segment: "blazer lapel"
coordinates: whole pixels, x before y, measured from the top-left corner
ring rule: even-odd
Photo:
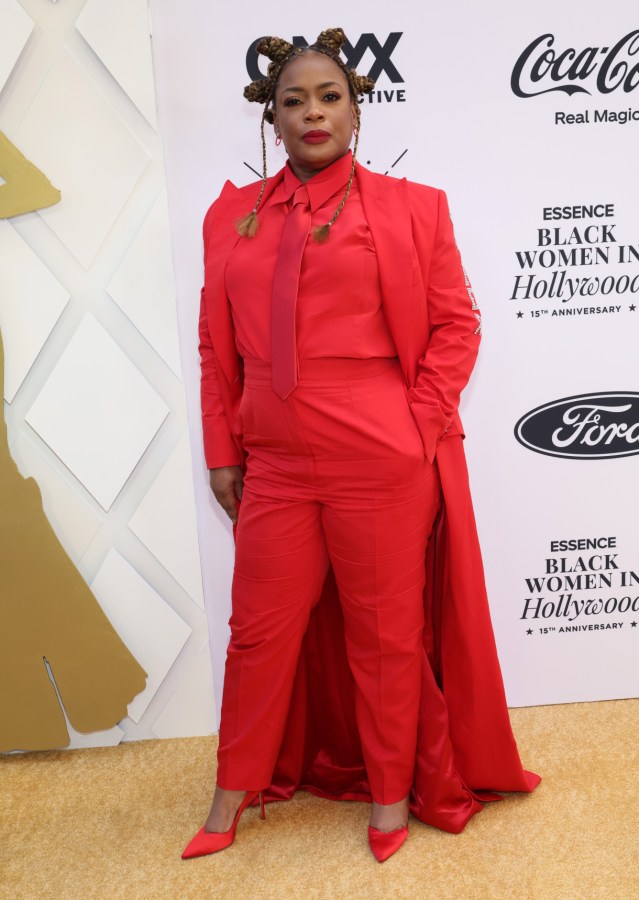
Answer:
[[[405,179],[398,180],[384,177],[370,172],[357,163],[356,170],[363,208],[376,249],[385,318],[397,349],[399,357],[408,385],[414,382],[419,354],[418,341],[421,329],[416,326],[413,291],[412,292],[413,244],[410,210],[407,193],[407,183]]]
[[[239,382],[241,374],[238,355],[233,335],[232,315],[224,283],[226,265],[229,255],[241,238],[235,228],[235,222],[253,208],[259,194],[260,182],[238,190],[229,180],[225,185],[218,201],[219,205],[212,217],[205,252],[205,293],[207,300],[207,312],[217,360],[232,392],[236,392],[241,386]],[[261,203],[263,205],[283,176],[283,170],[267,180]]]

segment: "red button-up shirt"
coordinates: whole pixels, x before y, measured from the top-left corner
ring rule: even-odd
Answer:
[[[397,352],[384,318],[375,248],[364,216],[356,177],[345,205],[332,228],[329,240],[321,245],[309,237],[302,260],[296,314],[296,338],[299,358],[349,357],[353,358],[394,357]],[[271,298],[275,265],[285,219],[294,193],[301,183],[287,163],[282,181],[258,212],[260,227],[255,238],[240,240],[228,259],[225,275],[225,283],[232,310],[237,348],[242,357],[271,361]],[[312,228],[325,224],[331,219],[344,194],[351,168],[351,152],[305,182],[310,197]]]

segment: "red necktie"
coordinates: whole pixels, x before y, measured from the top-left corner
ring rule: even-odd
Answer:
[[[272,366],[272,385],[275,392],[284,400],[298,384],[298,365],[296,344],[295,313],[302,258],[310,229],[311,217],[308,192],[305,186],[301,185],[294,194],[293,206],[285,221],[274,276],[272,299],[271,334]]]

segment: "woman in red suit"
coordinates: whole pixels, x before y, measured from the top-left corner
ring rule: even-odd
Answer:
[[[228,182],[204,219],[205,273],[200,322],[204,443],[212,490],[234,524],[236,555],[218,754],[217,785],[209,818],[184,851],[184,859],[229,847],[244,807],[263,800],[285,799],[301,788],[329,798],[371,801],[370,848],[381,862],[406,840],[408,815],[456,833],[496,790],[532,790],[540,779],[522,769],[510,727],[490,621],[462,446],[458,402],[476,359],[481,329],[478,309],[456,247],[444,193],[432,188],[371,173],[355,162],[360,120],[359,96],[374,85],[343,65],[338,52],[345,39],[342,29],[330,29],[303,50],[277,38],[264,38],[256,48],[271,59],[267,77],[248,86],[244,96],[262,103],[263,180],[239,189]],[[264,122],[271,122],[289,157],[286,167],[267,179]]]

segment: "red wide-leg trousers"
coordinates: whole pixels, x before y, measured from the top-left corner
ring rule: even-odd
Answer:
[[[372,797],[377,803],[392,804],[409,795],[415,762],[424,626],[423,601],[425,549],[440,501],[440,487],[436,469],[427,461],[419,432],[410,411],[405,384],[397,359],[301,359],[299,386],[283,401],[272,391],[269,365],[247,359],[240,415],[248,458],[236,533],[236,554],[232,594],[231,637],[227,653],[219,739],[217,784],[226,789],[255,790],[269,787],[283,735],[301,643],[314,605],[317,601],[330,563],[333,567],[344,617],[346,649],[355,687],[356,718]]]

